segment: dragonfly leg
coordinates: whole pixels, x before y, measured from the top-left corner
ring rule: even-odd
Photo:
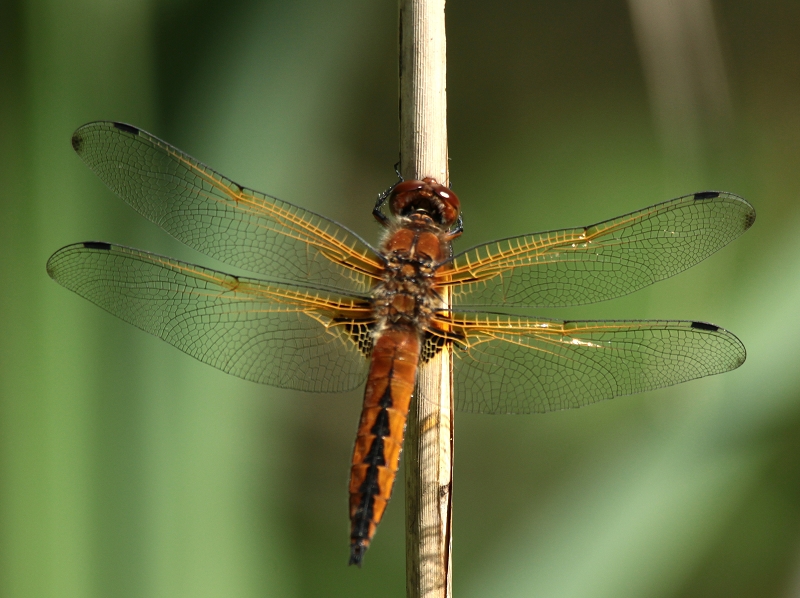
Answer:
[[[463,233],[464,229],[463,223],[463,219],[461,214],[459,214],[457,222],[455,223],[455,227],[449,231],[448,230],[447,236],[447,240],[450,241],[458,237]]]
[[[396,182],[387,189],[379,194],[373,211],[373,215],[380,224],[385,227],[389,225],[389,218],[383,213],[382,208],[396,186],[404,180],[399,171],[399,161],[394,166],[395,172],[398,178]]]

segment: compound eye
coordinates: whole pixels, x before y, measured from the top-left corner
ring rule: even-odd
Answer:
[[[456,194],[449,188],[436,182],[432,187],[434,192],[439,199],[442,205],[440,209],[443,224],[450,226],[457,221],[460,210],[460,202]]]

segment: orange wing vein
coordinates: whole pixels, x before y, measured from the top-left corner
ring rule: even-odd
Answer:
[[[500,240],[475,247],[456,256],[450,268],[442,268],[436,283],[451,286],[453,306],[503,306],[547,307],[585,304],[622,296],[683,271],[706,258],[746,231],[755,220],[755,211],[749,203],[735,195],[723,192],[703,192],[667,201],[636,212],[586,227],[539,233]]]
[[[279,199],[242,187],[167,143],[135,127],[114,122],[94,122],[79,128],[72,137],[73,149],[107,186],[141,214],[190,247],[230,265],[249,271],[286,280],[325,285],[356,293],[367,293],[381,264],[374,250],[356,235],[333,221]]]
[[[538,413],[579,407],[614,397],[651,390],[734,369],[744,362],[746,355],[744,346],[733,334],[712,324],[688,321],[562,321],[480,313],[454,314],[450,317],[443,313],[435,317],[431,336],[427,344],[440,346],[444,342],[453,343],[456,407],[461,411],[484,413]]]
[[[164,340],[202,362],[242,378],[279,387],[318,392],[332,392],[354,389],[366,378],[373,320],[368,298],[339,294],[322,289],[238,277],[149,253],[101,242],[88,242],[67,246],[53,254],[47,265],[48,272],[54,280],[116,316]]]

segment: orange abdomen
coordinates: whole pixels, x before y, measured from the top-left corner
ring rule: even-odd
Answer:
[[[351,549],[350,564],[359,564],[383,515],[392,491],[399,463],[408,411],[414,388],[420,351],[419,333],[412,329],[387,329],[378,337],[373,348],[371,365],[366,387],[363,407],[352,460],[350,484]]]

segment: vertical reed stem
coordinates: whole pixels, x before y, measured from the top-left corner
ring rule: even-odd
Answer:
[[[452,354],[448,349],[426,364],[419,372],[415,399],[412,403],[405,443],[407,597],[412,598],[449,598],[451,594],[451,509],[453,432],[452,427]],[[400,0],[400,120],[401,174],[407,179],[420,179],[429,175],[445,185],[449,184],[446,116],[446,50],[444,0]]]

